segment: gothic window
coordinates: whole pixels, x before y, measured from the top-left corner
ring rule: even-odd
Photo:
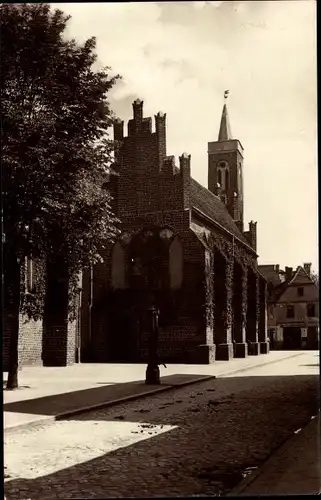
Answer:
[[[226,188],[226,180],[225,171],[223,168],[221,172],[222,176],[222,187],[224,191]]]
[[[112,254],[112,285],[114,289],[124,289],[126,285],[125,276],[125,251],[123,247],[120,242],[116,242],[113,249]]]
[[[227,168],[225,171],[225,189],[228,190],[229,188],[229,172]]]
[[[183,254],[182,247],[177,237],[172,242],[169,248],[169,264],[170,286],[171,289],[177,289],[181,287],[183,279]]]
[[[229,186],[229,166],[227,162],[225,161],[220,161],[218,164],[218,182],[219,182],[221,186],[223,191],[224,191],[228,190]]]
[[[238,167],[238,178],[237,183],[238,181],[237,185],[239,192],[242,190],[242,186],[241,173],[241,164],[239,164]]]

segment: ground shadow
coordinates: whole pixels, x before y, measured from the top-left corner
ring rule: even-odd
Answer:
[[[52,416],[73,411],[80,408],[103,404],[107,402],[136,395],[137,396],[155,388],[160,386],[154,386],[146,385],[144,381],[133,381],[135,382],[119,383],[115,384],[107,383],[102,387],[97,387],[76,391],[20,401],[3,404],[3,411],[17,413]],[[180,374],[175,374],[160,378],[162,382],[161,386],[174,386],[183,384],[191,381],[196,382],[204,377],[202,375]]]
[[[28,385],[21,385],[18,387],[19,388],[14,390],[26,389],[30,389],[31,387]],[[6,388],[7,384],[7,381],[3,381],[3,389],[6,390],[7,390]]]
[[[299,428],[304,426],[318,410],[319,375],[288,375],[290,376],[232,377],[220,378],[182,389],[166,392],[132,403],[125,403],[120,406],[75,416],[68,419],[75,428],[86,423],[93,427],[99,423],[109,425],[134,422],[138,425],[129,432],[144,438],[135,443],[104,453],[104,445],[100,443],[97,457],[34,479],[13,479],[5,483],[6,500],[16,500],[18,491],[31,500],[49,500],[63,493],[63,498],[98,498],[208,495],[224,496],[241,480],[246,470],[258,467],[277,448]],[[171,430],[156,435],[154,429],[164,425],[172,426]]]

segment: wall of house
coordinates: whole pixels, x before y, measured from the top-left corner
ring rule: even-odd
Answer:
[[[59,324],[56,315],[52,317],[46,331],[44,327],[44,319],[37,320],[29,319],[25,307],[32,307],[33,301],[37,300],[37,294],[40,293],[38,286],[42,279],[44,271],[44,263],[40,261],[34,261],[33,266],[26,266],[22,269],[21,276],[21,312],[19,316],[19,329],[18,352],[19,366],[36,365],[48,364],[52,366],[62,366],[74,363],[75,359],[76,338],[77,330],[77,321],[70,321],[65,325]],[[5,326],[2,339],[3,349],[3,371],[7,371],[9,366],[9,357],[10,337],[12,329],[12,318],[9,310],[5,310],[4,326]],[[26,274],[32,268],[32,277]],[[52,300],[57,303],[56,295],[54,294]],[[28,299],[29,306],[26,306],[26,296]]]
[[[293,283],[288,286],[276,303],[269,303],[268,310],[268,326],[270,333],[273,337],[272,348],[283,348],[284,328],[291,327],[296,327],[301,329],[302,348],[308,347],[316,348],[319,335],[319,298],[318,289],[308,276],[303,273],[299,273],[298,277]],[[315,308],[315,316],[309,317],[307,313],[308,304],[314,304]],[[288,317],[287,311],[289,306],[293,306],[294,312],[294,317]],[[303,288],[303,295],[299,296],[298,288]]]
[[[19,363],[20,366],[27,365],[42,365],[42,321],[29,320],[26,316],[20,314],[19,321],[20,325],[19,332],[18,355]],[[10,336],[11,331],[10,320],[10,315],[5,315],[4,330],[2,339],[3,345],[2,359],[3,361],[3,371],[7,373],[9,366],[9,358]]]

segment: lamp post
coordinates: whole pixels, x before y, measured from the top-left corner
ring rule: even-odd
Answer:
[[[148,318],[149,330],[148,353],[148,363],[146,371],[146,376],[145,383],[149,385],[159,385],[160,383],[159,358],[158,360],[158,336],[159,330],[158,326],[159,310],[153,305],[147,310]]]

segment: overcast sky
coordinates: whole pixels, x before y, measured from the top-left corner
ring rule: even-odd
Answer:
[[[314,270],[318,268],[317,229],[316,46],[316,2],[312,0],[297,1],[252,1],[141,3],[96,3],[53,4],[72,16],[67,33],[80,41],[96,35],[99,63],[113,67],[113,71],[123,76],[123,82],[113,90],[111,101],[116,114],[126,121],[131,117],[133,100],[138,97],[144,100],[144,116],[154,116],[159,110],[167,113],[168,154],[180,155],[184,150],[192,155],[192,176],[207,187],[207,142],[217,139],[225,89],[230,89],[228,107],[233,137],[241,141],[244,148],[245,222],[252,220],[258,221],[258,242],[259,264],[276,263],[295,267],[304,262],[312,262]]]

